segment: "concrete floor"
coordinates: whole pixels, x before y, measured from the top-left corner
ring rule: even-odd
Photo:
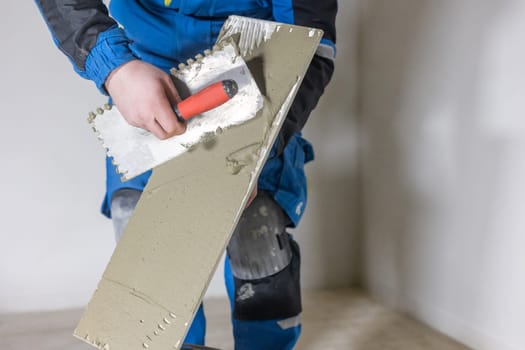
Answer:
[[[433,350],[467,350],[468,348],[399,313],[393,312],[376,303],[358,290],[340,290],[309,292],[304,292],[303,334],[296,349],[309,350],[414,350],[418,349]],[[86,350],[95,349],[70,336],[72,331],[81,314],[81,310],[69,310],[58,312],[0,316],[0,341],[2,350]],[[207,341],[209,345],[226,350],[233,349],[227,299],[210,299],[205,301],[205,307],[208,318],[208,330]]]

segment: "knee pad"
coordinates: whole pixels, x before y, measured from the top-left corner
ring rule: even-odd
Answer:
[[[300,265],[299,247],[290,237],[286,230],[289,219],[284,212],[271,196],[262,190],[248,208],[244,211],[231,239],[227,250],[235,288],[233,318],[240,320],[268,320],[295,316],[301,312],[301,301],[299,275]]]
[[[258,279],[278,273],[290,264],[292,253],[286,229],[289,219],[282,209],[267,192],[261,191],[249,206],[243,213],[227,247],[227,251],[233,275],[241,279]]]
[[[302,311],[300,283],[300,257],[299,248],[296,242],[290,239],[290,244],[292,252],[292,258],[289,264],[281,271],[273,275],[258,279],[241,279],[233,276],[234,284],[233,318],[239,320],[251,321],[258,320],[271,320],[288,318],[296,316]]]
[[[118,242],[132,214],[141,195],[140,191],[132,189],[120,189],[113,194],[111,201],[111,214],[115,235],[116,241]]]

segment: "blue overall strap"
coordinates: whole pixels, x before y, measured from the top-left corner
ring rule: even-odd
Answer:
[[[73,65],[76,72],[83,77],[93,81],[102,93],[107,94],[103,84],[111,71],[134,58],[128,46],[129,42],[124,33],[117,25],[115,21],[108,15],[108,11],[102,0],[35,0],[46,22],[56,44],[66,55]]]

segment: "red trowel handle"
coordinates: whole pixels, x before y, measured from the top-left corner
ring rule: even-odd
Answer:
[[[234,80],[222,80],[207,87],[201,90],[180,102],[175,106],[174,110],[177,116],[180,121],[186,121],[195,116],[210,110],[219,106],[231,99],[238,92],[238,86]]]

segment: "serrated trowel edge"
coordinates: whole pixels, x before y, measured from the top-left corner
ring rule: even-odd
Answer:
[[[212,137],[223,130],[242,123],[255,117],[263,104],[263,98],[236,46],[232,40],[227,40],[215,45],[212,49],[187,60],[187,64],[180,64],[177,69],[172,69],[171,74],[181,82],[185,84],[191,94],[214,82],[225,79],[234,79],[239,87],[238,94],[225,104],[194,118],[188,122],[186,131],[183,135],[175,136],[167,140],[160,140],[148,132],[130,125],[124,120],[117,107],[106,104],[104,108],[97,108],[95,112],[90,112],[88,120],[93,130],[96,134],[116,168],[118,173],[122,174],[122,180],[126,181],[175,157],[186,152],[193,146]]]

